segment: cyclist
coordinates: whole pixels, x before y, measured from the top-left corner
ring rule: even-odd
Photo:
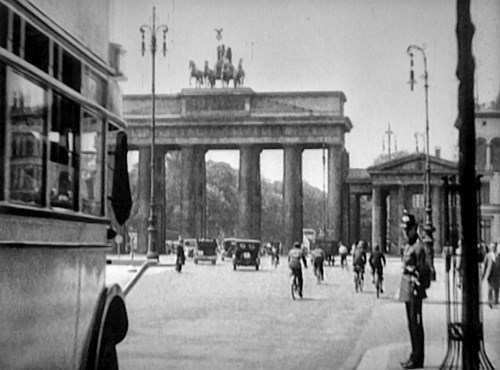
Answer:
[[[364,270],[366,262],[366,253],[365,248],[366,244],[364,241],[360,240],[357,245],[356,249],[353,256],[353,268],[355,275],[354,274],[355,288],[358,293],[358,287],[357,283],[358,279],[362,282],[363,280]]]
[[[290,270],[292,275],[297,277],[299,282],[299,297],[302,298],[303,283],[301,259],[306,269],[307,266],[306,256],[304,252],[301,248],[300,242],[295,242],[292,249],[289,251],[288,258],[288,262]]]
[[[324,272],[323,265],[326,258],[326,255],[322,248],[317,247],[311,251],[311,261],[314,267],[314,273],[315,275],[318,270],[319,272],[321,281],[325,280],[324,279]]]
[[[280,246],[278,242],[274,242],[272,243],[271,244],[272,265],[277,266],[279,264],[279,260]]]
[[[386,259],[383,253],[380,249],[380,245],[375,245],[374,250],[371,255],[369,259],[369,263],[372,269],[372,282],[375,283],[375,273],[377,273],[380,282],[382,283],[383,277],[383,269],[386,264]],[[380,292],[383,293],[383,289],[381,283],[381,287]]]

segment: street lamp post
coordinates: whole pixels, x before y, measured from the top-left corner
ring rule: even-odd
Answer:
[[[407,48],[407,52],[411,59],[410,82],[411,91],[416,83],[414,78],[413,63],[414,50],[421,53],[423,57],[424,67],[424,77],[425,99],[425,106],[426,124],[425,129],[426,151],[426,165],[424,189],[425,203],[425,215],[426,213],[424,228],[424,233],[423,241],[427,247],[427,250],[430,254],[430,258],[432,273],[432,280],[435,280],[433,236],[433,233],[435,229],[432,223],[432,213],[431,190],[430,178],[431,174],[429,147],[429,124],[428,101],[428,82],[427,61],[424,49],[422,47],[415,45],[411,45]]]
[[[151,99],[152,105],[151,142],[150,175],[150,212],[148,222],[148,242],[147,259],[159,259],[159,256],[157,246],[158,238],[157,219],[155,210],[156,206],[155,201],[155,185],[154,176],[155,170],[154,166],[155,160],[155,57],[157,48],[156,44],[157,40],[156,36],[159,31],[163,32],[163,55],[166,56],[166,34],[168,31],[168,27],[164,25],[155,26],[155,7],[153,7],[152,25],[141,25],[140,30],[142,37],[142,45],[141,43],[142,56],[144,56],[146,50],[145,39],[146,32],[150,32],[150,49],[152,57],[152,95]]]

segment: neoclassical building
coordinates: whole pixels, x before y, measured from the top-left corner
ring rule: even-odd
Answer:
[[[351,169],[347,181],[350,190],[351,214],[350,220],[351,230],[351,243],[366,236],[366,231],[360,229],[360,200],[363,195],[371,199],[371,236],[369,240],[374,245],[379,244],[387,253],[398,253],[402,240],[400,221],[405,209],[416,216],[418,223],[423,224],[425,220],[425,196],[424,181],[426,157],[425,153],[415,153],[391,160],[369,167],[365,170]],[[444,240],[444,224],[443,209],[444,203],[443,176],[455,175],[458,171],[456,162],[449,161],[436,156],[430,156],[431,175],[430,182],[431,201],[433,210],[432,217],[432,222],[436,230],[433,235],[436,253],[440,253]]]
[[[350,169],[347,179],[350,197],[350,243],[360,239],[368,239],[374,244],[379,244],[388,252],[396,252],[402,241],[399,223],[404,208],[416,215],[418,222],[423,223],[425,219],[424,185],[425,153],[414,153],[407,156],[395,159],[364,169]],[[480,239],[486,243],[500,242],[500,110],[479,108],[476,113],[476,170],[481,179],[481,186],[479,199],[481,218]],[[458,175],[458,163],[442,159],[438,155],[430,157],[431,169],[431,187],[432,223],[436,229],[433,235],[436,254],[440,252],[444,242],[444,206],[443,176]],[[363,230],[360,225],[360,201],[363,197],[371,203],[371,230]]]
[[[481,238],[485,243],[494,242],[500,242],[500,110],[483,109],[478,110],[476,113],[475,125],[476,129],[476,172],[481,176]]]

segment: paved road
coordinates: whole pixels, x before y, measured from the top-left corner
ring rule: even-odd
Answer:
[[[230,262],[218,262],[216,266],[205,264],[194,265],[189,259],[181,275],[170,267],[157,267],[149,270],[126,298],[130,324],[127,337],[118,347],[120,369],[355,369],[367,349],[378,346],[409,342],[403,305],[394,299],[399,279],[400,263],[398,258],[390,258],[386,273],[386,292],[380,300],[376,298],[372,284],[366,281],[364,293],[355,293],[351,271],[344,271],[337,266],[325,268],[326,280],[321,286],[316,284],[311,268],[305,270],[305,293],[303,301],[292,301],[290,297],[288,271],[285,264],[272,269],[269,258],[264,258],[260,271],[243,267],[234,272]],[[429,299],[424,308],[425,337],[445,347],[445,331],[442,275],[438,276],[442,283],[435,283],[429,291]],[[117,282],[124,285],[131,275],[126,266],[108,266],[108,283]],[[500,321],[500,309],[486,314],[484,319]],[[500,327],[484,334],[488,338],[500,339]],[[442,269],[442,262],[437,260],[438,274]]]

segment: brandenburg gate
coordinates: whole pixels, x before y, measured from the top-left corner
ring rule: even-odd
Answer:
[[[327,227],[331,232],[330,237],[335,240],[348,239],[348,220],[343,219],[343,214],[348,214],[349,196],[345,185],[348,172],[348,154],[345,149],[344,135],[352,129],[350,119],[344,115],[345,96],[343,92],[286,92],[258,93],[249,88],[239,87],[235,88],[199,89],[184,89],[177,95],[156,95],[156,107],[155,166],[156,170],[153,175],[156,186],[155,198],[158,204],[165,203],[165,172],[164,159],[167,151],[180,150],[182,159],[181,200],[181,235],[185,238],[203,237],[205,233],[206,207],[205,152],[212,149],[238,149],[240,154],[238,201],[237,227],[236,237],[261,239],[261,199],[260,152],[265,149],[282,149],[284,154],[283,205],[283,233],[281,237],[285,250],[290,249],[294,241],[302,241],[303,217],[302,176],[302,150],[326,148],[328,155]],[[151,95],[124,95],[124,117],[128,124],[128,136],[129,148],[139,150],[139,207],[148,208],[151,177],[149,173],[151,134]],[[159,245],[164,245],[165,211],[158,213]],[[138,246],[147,246],[147,219],[138,234]]]

